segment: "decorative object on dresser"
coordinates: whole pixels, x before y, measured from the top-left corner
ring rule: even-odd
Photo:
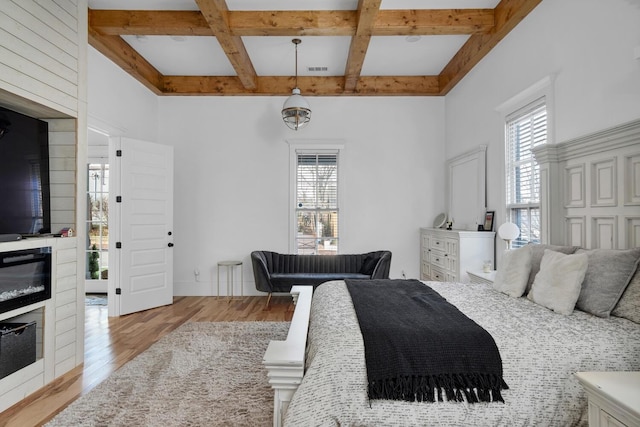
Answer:
[[[511,250],[511,242],[517,238],[520,234],[520,230],[518,226],[511,222],[505,222],[499,227],[498,231],[498,235],[501,239],[505,241],[507,250]]]
[[[577,372],[575,375],[587,393],[588,399],[588,405],[589,427],[620,426],[640,426],[640,372]]]
[[[471,270],[482,271],[483,263],[488,260],[494,265],[494,248],[495,232],[484,232],[460,230],[446,230],[430,228],[421,228],[421,280],[427,280],[461,282],[468,282],[466,271]]]
[[[447,215],[444,213],[440,213],[434,220],[433,224],[433,228],[442,228],[447,222]]]
[[[493,225],[494,221],[495,211],[487,211],[485,214],[483,226],[483,231],[493,231]]]

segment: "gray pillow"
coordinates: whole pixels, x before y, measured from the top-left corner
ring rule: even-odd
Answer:
[[[640,248],[626,250],[600,249],[581,251],[588,255],[588,266],[577,303],[576,308],[600,317],[608,317],[627,287],[638,266],[640,255]]]
[[[621,317],[632,321],[636,323],[640,324],[640,267],[637,269],[628,286],[624,292],[618,303],[611,313],[612,316]]]
[[[543,244],[530,244],[529,246],[531,250],[531,268],[525,292],[525,294],[528,294],[534,281],[536,276],[540,269],[540,265],[545,249],[547,249],[566,254],[573,254],[580,247],[576,246],[562,246]]]

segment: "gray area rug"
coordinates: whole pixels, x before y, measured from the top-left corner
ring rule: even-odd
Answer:
[[[185,324],[161,339],[147,350],[126,364],[94,389],[74,402],[46,425],[49,426],[271,426],[273,422],[273,392],[261,359],[271,339],[285,339],[289,326],[289,322],[203,322]]]

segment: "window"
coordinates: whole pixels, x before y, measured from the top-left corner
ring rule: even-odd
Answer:
[[[109,243],[108,224],[109,209],[108,204],[109,176],[109,165],[97,163],[88,165],[87,211],[87,265],[86,278],[96,280],[106,280],[108,273],[108,247]]]
[[[547,110],[545,98],[543,97],[521,109],[506,118],[506,186],[507,216],[510,221],[518,225],[520,229],[520,236],[512,244],[513,248],[522,246],[528,243],[540,243],[540,203],[539,190],[540,186],[539,167],[534,158],[532,148],[547,142]]]
[[[339,238],[338,231],[338,215],[339,211],[338,200],[338,152],[334,150],[318,150],[314,151],[296,150],[295,185],[295,251],[299,254],[314,254],[323,255],[337,254]]]

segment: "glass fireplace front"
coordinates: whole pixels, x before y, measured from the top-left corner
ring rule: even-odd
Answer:
[[[40,248],[4,252],[0,252],[0,313],[2,313],[35,303],[49,299],[51,295],[51,247],[44,247]]]

